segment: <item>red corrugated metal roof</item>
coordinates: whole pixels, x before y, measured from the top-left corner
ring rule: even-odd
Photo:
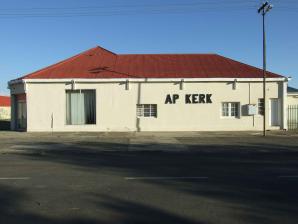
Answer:
[[[259,78],[263,77],[262,70],[257,68],[228,58],[215,54],[136,54],[118,55],[100,47],[96,47],[80,54],[53,65],[20,78],[21,79],[51,79],[74,78]],[[280,75],[269,72],[267,74],[268,77],[281,77]]]
[[[10,102],[10,97],[6,96],[0,96],[0,107],[10,107],[11,103]]]

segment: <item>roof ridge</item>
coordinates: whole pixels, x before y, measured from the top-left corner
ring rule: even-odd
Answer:
[[[99,48],[106,51],[111,52],[99,46],[97,46],[82,52],[74,56],[68,58],[59,62],[55,63],[51,65],[36,71],[30,73],[26,75],[19,78],[17,79],[23,79],[31,77],[33,77],[39,74],[40,72],[45,71],[49,69],[56,68],[54,67],[60,66],[66,63],[68,63],[87,53],[97,49],[98,48]],[[116,53],[110,52],[114,54]]]
[[[115,55],[115,56],[119,55],[109,50],[98,45],[95,47],[94,46],[94,50],[95,48],[99,48],[110,53]]]
[[[118,54],[118,56],[122,56],[137,55],[141,56],[146,55],[150,56],[151,55],[219,55],[215,53],[151,53],[147,54],[143,53],[145,54],[141,53],[133,53],[131,54]]]

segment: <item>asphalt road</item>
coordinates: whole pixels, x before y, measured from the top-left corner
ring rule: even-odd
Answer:
[[[212,133],[146,134],[88,134],[84,133],[56,134],[34,134],[7,132],[0,132],[0,223],[7,224],[12,223],[57,224],[98,223],[107,224],[154,223],[173,224],[178,223],[197,224],[271,223],[298,223],[298,139],[296,134],[278,134],[269,136],[265,139],[254,133]]]

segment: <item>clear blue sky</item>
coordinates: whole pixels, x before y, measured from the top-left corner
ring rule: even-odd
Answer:
[[[8,94],[7,85],[8,81],[51,64],[98,45],[118,53],[217,53],[258,67],[262,67],[262,53],[261,16],[256,13],[256,9],[261,1],[257,0],[208,0],[153,0],[149,1],[141,0],[127,0],[123,1],[111,0],[53,0],[49,1],[31,0],[12,0],[1,2],[0,19],[0,93]],[[267,19],[268,49],[268,69],[277,73],[293,77],[290,85],[298,87],[298,2],[294,0],[271,0],[275,7],[268,15]]]

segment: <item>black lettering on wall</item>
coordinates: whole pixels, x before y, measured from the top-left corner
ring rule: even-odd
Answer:
[[[166,97],[165,104],[172,104],[173,103],[171,97],[171,96],[169,93]]]
[[[174,94],[173,97],[173,103],[176,104],[176,101],[179,99],[179,95],[178,94]]]
[[[208,103],[212,103],[212,102],[211,98],[212,94],[206,94],[206,102]]]
[[[187,104],[191,104],[191,98],[190,100],[191,94],[186,94],[185,97],[185,103]]]
[[[199,94],[199,103],[205,103],[205,94]]]
[[[185,104],[206,104],[204,103],[210,104],[212,103],[212,99],[211,101],[212,94],[185,94]],[[179,94],[175,94],[171,95],[172,94],[167,94],[165,102],[165,104],[176,104],[176,103],[179,99],[180,98]]]
[[[195,104],[199,103],[198,98],[199,95],[197,94],[192,94],[192,103]]]

